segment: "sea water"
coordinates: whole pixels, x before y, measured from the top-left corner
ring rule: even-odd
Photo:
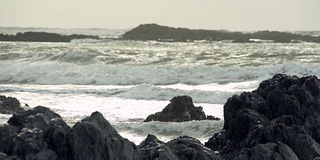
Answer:
[[[0,42],[0,95],[16,97],[23,105],[27,104],[32,108],[39,105],[48,107],[61,115],[66,122],[71,126],[93,112],[99,110],[121,135],[138,144],[146,138],[147,134],[155,134],[160,140],[167,141],[181,135],[191,136],[205,142],[215,133],[221,130],[223,126],[223,106],[229,97],[233,95],[256,89],[261,81],[269,78],[278,73],[292,74],[300,76],[311,75],[320,76],[320,44],[308,43],[289,44],[283,43],[223,43],[219,42],[205,43],[198,43],[194,42],[182,43],[178,42],[170,43],[152,41],[98,40],[75,40],[70,43],[22,42]],[[160,111],[170,103],[170,99],[179,95],[188,95],[192,97],[195,106],[202,106],[206,114],[221,118],[221,121],[195,121],[178,123],[164,122],[142,122],[148,115]],[[11,115],[0,114],[0,123],[4,124]],[[120,32],[113,32],[107,35],[114,35]]]

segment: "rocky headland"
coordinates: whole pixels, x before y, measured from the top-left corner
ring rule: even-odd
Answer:
[[[250,33],[237,32],[233,32],[222,30],[197,30],[185,28],[177,28],[165,26],[154,24],[143,24],[125,33],[122,37],[123,39],[136,40],[152,40],[170,42],[184,42],[200,40],[205,40],[206,42],[217,41],[229,41],[239,43],[262,42],[286,43],[309,42],[320,43],[320,36],[317,37],[315,36],[296,34],[287,32],[271,31],[266,30]]]
[[[72,127],[68,126],[61,116],[45,107],[39,106],[32,109],[15,112],[5,125],[0,126],[0,159],[24,159],[41,160],[45,159],[60,160],[66,159],[71,160],[105,159],[118,160],[150,160],[154,159],[183,160],[258,160],[314,160],[320,158],[320,80],[315,76],[300,77],[281,74],[277,74],[271,78],[262,82],[256,90],[235,95],[229,98],[224,106],[224,126],[222,131],[213,135],[204,145],[194,138],[186,136],[182,136],[165,143],[159,140],[153,135],[148,135],[146,139],[139,144],[135,144],[122,137],[99,112],[95,112]],[[183,103],[188,104],[192,102],[187,96],[182,96]]]

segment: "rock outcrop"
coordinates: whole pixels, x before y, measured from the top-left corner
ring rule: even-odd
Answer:
[[[3,114],[11,114],[19,112],[24,110],[21,106],[20,102],[15,98],[11,97],[1,96],[0,94],[0,113]]]
[[[160,112],[155,113],[150,115],[146,118],[145,122],[155,121],[170,122],[180,122],[196,120],[207,120],[205,119],[212,120],[219,120],[219,118],[216,118],[212,116],[207,117],[205,113],[204,112],[202,107],[196,107],[194,106],[192,98],[188,96],[177,96],[170,100],[170,104],[169,104]]]
[[[245,92],[239,95],[235,95],[230,98],[224,106],[224,126],[223,131],[214,135],[205,145],[215,151],[219,151],[222,156],[226,159],[289,159],[312,160],[320,156],[320,80],[315,76],[300,77],[294,76],[290,76],[282,74],[276,74],[273,78],[263,81],[255,91],[251,92]]]

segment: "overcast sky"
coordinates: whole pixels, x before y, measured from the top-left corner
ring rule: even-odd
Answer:
[[[127,29],[132,28],[145,23],[156,23],[162,25],[177,27],[184,27],[196,29],[222,29],[242,31],[255,30],[320,30],[320,0],[156,0],[59,0],[0,0],[0,26],[37,27],[79,28],[98,28]]]

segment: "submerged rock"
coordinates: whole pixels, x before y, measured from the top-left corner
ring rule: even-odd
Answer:
[[[251,92],[246,92],[230,97],[224,107],[224,124],[223,131],[214,135],[205,145],[215,151],[219,151],[222,156],[226,159],[291,159],[310,160],[320,156],[320,88],[320,82],[318,78],[314,76],[301,77],[284,75],[285,74],[277,74],[270,79],[263,81],[255,91]],[[257,152],[265,152],[265,155],[261,155]]]
[[[201,107],[196,107],[194,106],[192,98],[188,96],[177,96],[170,100],[170,104],[169,104],[160,112],[155,113],[150,115],[146,118],[145,122],[155,121],[170,122],[180,122],[196,120],[207,120],[205,119],[212,120],[219,120],[219,119],[212,116],[207,117],[203,110],[204,109],[200,106]]]

